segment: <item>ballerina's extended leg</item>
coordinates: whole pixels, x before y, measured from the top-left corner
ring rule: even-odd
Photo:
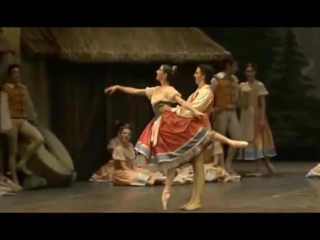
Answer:
[[[270,175],[275,175],[276,173],[274,166],[271,164],[270,160],[271,159],[267,157],[264,159],[264,163]]]
[[[230,139],[214,131],[213,133],[212,131],[212,136],[213,140],[219,141],[219,142],[230,145],[231,147],[240,148],[244,148],[248,146],[248,142],[244,141],[239,141]]]

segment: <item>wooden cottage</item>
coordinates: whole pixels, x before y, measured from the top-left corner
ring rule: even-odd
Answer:
[[[20,44],[21,48],[21,61],[24,81],[28,86],[38,112],[40,123],[52,129],[65,145],[73,157],[76,169],[80,179],[88,179],[91,173],[105,161],[106,142],[113,136],[113,124],[117,119],[131,123],[134,141],[151,118],[153,114],[148,100],[141,97],[128,96],[118,93],[110,97],[104,95],[103,91],[106,86],[117,84],[143,88],[156,85],[155,72],[162,63],[174,64],[178,66],[178,81],[172,83],[185,97],[195,89],[193,75],[197,62],[209,62],[218,56],[227,53],[220,45],[216,43],[197,28],[21,28]]]

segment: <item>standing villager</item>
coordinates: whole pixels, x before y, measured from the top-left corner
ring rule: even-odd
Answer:
[[[211,86],[214,93],[214,102],[213,113],[215,124],[215,130],[219,133],[223,135],[229,134],[231,138],[237,140],[241,139],[241,133],[238,119],[236,109],[238,101],[239,89],[238,79],[234,74],[238,69],[238,65],[236,61],[230,55],[221,60],[222,64],[222,72],[217,73],[213,78],[211,82]],[[236,175],[232,168],[232,163],[235,158],[237,153],[237,149],[233,147],[229,147],[227,155],[225,161],[223,153],[219,157],[219,161],[221,166],[226,169],[228,173]]]
[[[246,81],[240,84],[240,125],[243,136],[244,139],[249,142],[248,147],[240,150],[237,159],[251,161],[256,161],[256,169],[248,176],[262,176],[261,167],[263,163],[270,174],[274,174],[275,170],[270,161],[270,158],[276,156],[276,153],[272,133],[269,126],[266,115],[266,104],[265,99],[268,94],[268,92],[264,84],[256,79],[257,68],[254,64],[250,63],[245,68]]]

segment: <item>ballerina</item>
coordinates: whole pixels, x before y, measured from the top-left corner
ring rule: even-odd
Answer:
[[[175,169],[181,165],[187,163],[201,154],[206,147],[210,144],[212,140],[217,140],[238,148],[242,148],[248,146],[247,142],[231,140],[205,127],[209,125],[209,121],[207,115],[193,108],[191,104],[183,100],[180,93],[169,84],[175,75],[176,67],[171,68],[169,65],[161,65],[157,72],[156,80],[160,82],[161,86],[153,87],[148,87],[145,89],[139,89],[117,85],[106,88],[105,93],[113,93],[117,90],[128,94],[146,96],[150,100],[156,117],[150,122],[142,133],[135,147],[136,152],[142,156],[148,161],[155,162],[159,165],[160,170],[165,171],[167,176],[165,186],[162,195],[162,206],[166,211],[170,195],[172,184],[176,173]],[[165,112],[161,113],[159,110],[163,105],[172,106],[175,102],[192,113],[190,117],[182,117],[173,112]]]

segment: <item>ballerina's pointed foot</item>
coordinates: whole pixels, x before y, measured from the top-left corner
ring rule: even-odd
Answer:
[[[166,210],[167,210],[168,202],[170,198],[171,195],[170,194],[168,191],[164,191],[162,194],[162,201],[163,209]]]
[[[237,148],[244,148],[248,146],[248,142],[244,141],[240,141],[232,140],[231,139],[230,146]]]

